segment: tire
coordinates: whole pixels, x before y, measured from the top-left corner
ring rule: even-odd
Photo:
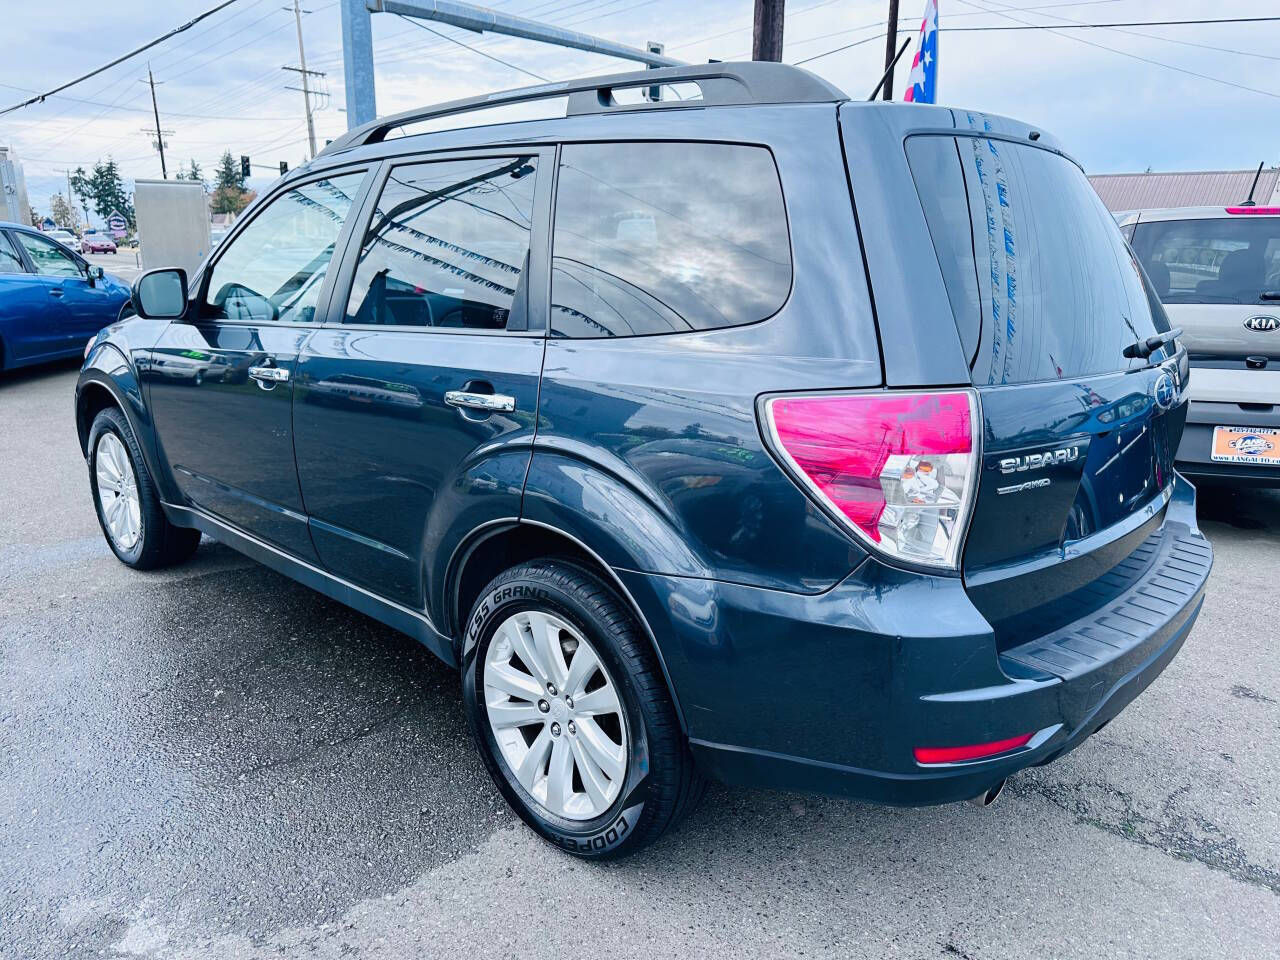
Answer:
[[[121,562],[136,569],[154,569],[181,563],[194,553],[200,541],[200,531],[175,526],[165,517],[158,492],[148,472],[132,430],[120,409],[109,407],[99,412],[91,425],[88,444],[88,462],[90,485],[98,521],[109,546]]]
[[[621,858],[645,848],[694,808],[706,785],[695,768],[663,675],[647,639],[626,604],[595,574],[563,560],[540,560],[519,565],[498,576],[482,592],[469,617],[462,652],[463,702],[471,728],[493,781],[522,820],[548,842],[581,858],[597,860]],[[528,645],[540,623],[561,655],[557,666],[568,689],[546,692],[547,657]],[[621,750],[620,774],[612,777],[595,760],[605,752]],[[571,757],[570,774],[555,781],[571,785],[557,791],[550,774],[566,750]],[[545,761],[535,759],[543,741],[550,743]],[[520,683],[518,696],[498,687]],[[527,684],[544,689],[535,702]],[[575,711],[572,697],[577,689],[579,702]],[[528,776],[529,758],[537,772]]]

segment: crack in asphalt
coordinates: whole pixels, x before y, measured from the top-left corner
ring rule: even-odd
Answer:
[[[1015,794],[1034,793],[1071,815],[1079,822],[1178,860],[1196,862],[1245,883],[1280,894],[1280,872],[1251,861],[1237,840],[1216,824],[1194,811],[1183,813],[1173,809],[1179,798],[1189,792],[1190,786],[1185,784],[1169,794],[1161,805],[1165,820],[1154,819],[1139,811],[1132,795],[1104,781],[1081,780],[1071,785],[1023,781],[1011,785]],[[1104,806],[1099,810],[1098,797],[1111,801],[1111,807]]]
[[[355,743],[390,724],[420,701],[408,698],[390,713],[367,724],[363,728],[336,740],[322,742],[290,756],[230,772],[229,779],[240,780],[270,770],[288,766],[311,759],[333,749],[349,744]]]

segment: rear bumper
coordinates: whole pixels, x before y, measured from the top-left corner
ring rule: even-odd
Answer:
[[[1203,482],[1275,487],[1280,485],[1280,467],[1258,466],[1213,461],[1211,455],[1213,432],[1215,425],[1280,428],[1280,403],[1268,409],[1243,409],[1236,403],[1192,400],[1176,458],[1178,471],[1192,479]]]
[[[1195,524],[1194,488],[1179,479],[1160,531],[1153,535],[1151,563],[1129,588],[1081,620],[997,654],[991,628],[969,601],[959,580],[904,573],[869,561],[837,588],[817,596],[800,596],[723,584],[664,592],[671,578],[631,577],[630,589],[644,607],[642,580],[657,581],[676,639],[662,650],[687,722],[692,750],[705,772],[732,783],[851,796],[896,805],[937,804],[973,797],[1020,769],[1048,762],[1072,749],[1121,711],[1161,673],[1183,645],[1200,610],[1213,552]],[[913,748],[985,743],[1035,733],[1027,746],[991,758],[927,766],[914,762]]]

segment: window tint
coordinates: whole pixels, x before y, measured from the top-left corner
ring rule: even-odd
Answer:
[[[525,328],[523,274],[527,271],[536,174],[536,156],[429,162],[393,168],[377,204],[360,255],[346,317],[348,323],[493,330]]]
[[[312,322],[316,303],[334,252],[335,244],[365,174],[357,172],[304,184],[272,200],[233,241],[213,266],[201,314],[208,317],[259,322]]]
[[[54,243],[44,238],[23,232],[19,232],[15,235],[28,253],[38,274],[44,275],[77,277],[82,275],[79,264],[72,256]]]
[[[963,344],[971,351],[972,380],[977,384],[1003,384],[1078,377],[1124,369],[1137,362],[1123,358],[1122,348],[1158,329],[1138,268],[1113,219],[1076,165],[1045,149],[982,137],[918,136],[908,139],[907,154]],[[968,206],[968,216],[961,215],[961,202]]]
[[[710,329],[760,321],[778,311],[789,294],[792,271],[788,232],[780,184],[771,154],[765,148],[711,143],[570,144],[563,148],[557,191],[553,245],[551,334],[563,337],[611,337]]]
[[[1264,302],[1262,292],[1280,290],[1280,217],[1240,216],[1229,218],[1140,222],[1134,234],[1133,245],[1159,296],[1167,303],[1207,303],[1256,304]]]
[[[0,232],[0,274],[25,272],[24,265],[20,256],[5,232]]]

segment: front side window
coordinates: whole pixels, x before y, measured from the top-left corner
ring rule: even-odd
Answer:
[[[1262,293],[1280,290],[1280,217],[1247,216],[1140,222],[1134,234],[1133,246],[1159,296],[1167,303],[1230,304],[1257,304],[1273,301],[1275,296],[1263,298]]]
[[[792,269],[788,228],[778,173],[768,149],[734,144],[641,142],[566,145],[563,149],[557,191],[553,245],[551,335],[584,338],[644,335],[710,329],[756,322],[776,313],[790,292]]]
[[[52,276],[77,277],[82,275],[79,264],[72,256],[57,245],[42,237],[20,232],[17,236],[19,241],[26,250],[32,261],[38,274]]]
[[[333,256],[336,242],[365,173],[354,172],[301,185],[272,200],[270,204],[239,234],[213,266],[200,315],[208,318],[259,322],[312,322],[318,297]]]
[[[426,162],[392,168],[362,245],[346,316],[347,323],[482,330],[523,329],[524,277],[528,269],[537,157],[533,156],[507,157]]]
[[[14,247],[7,234],[0,232],[0,274],[25,272],[25,267],[18,252]]]

